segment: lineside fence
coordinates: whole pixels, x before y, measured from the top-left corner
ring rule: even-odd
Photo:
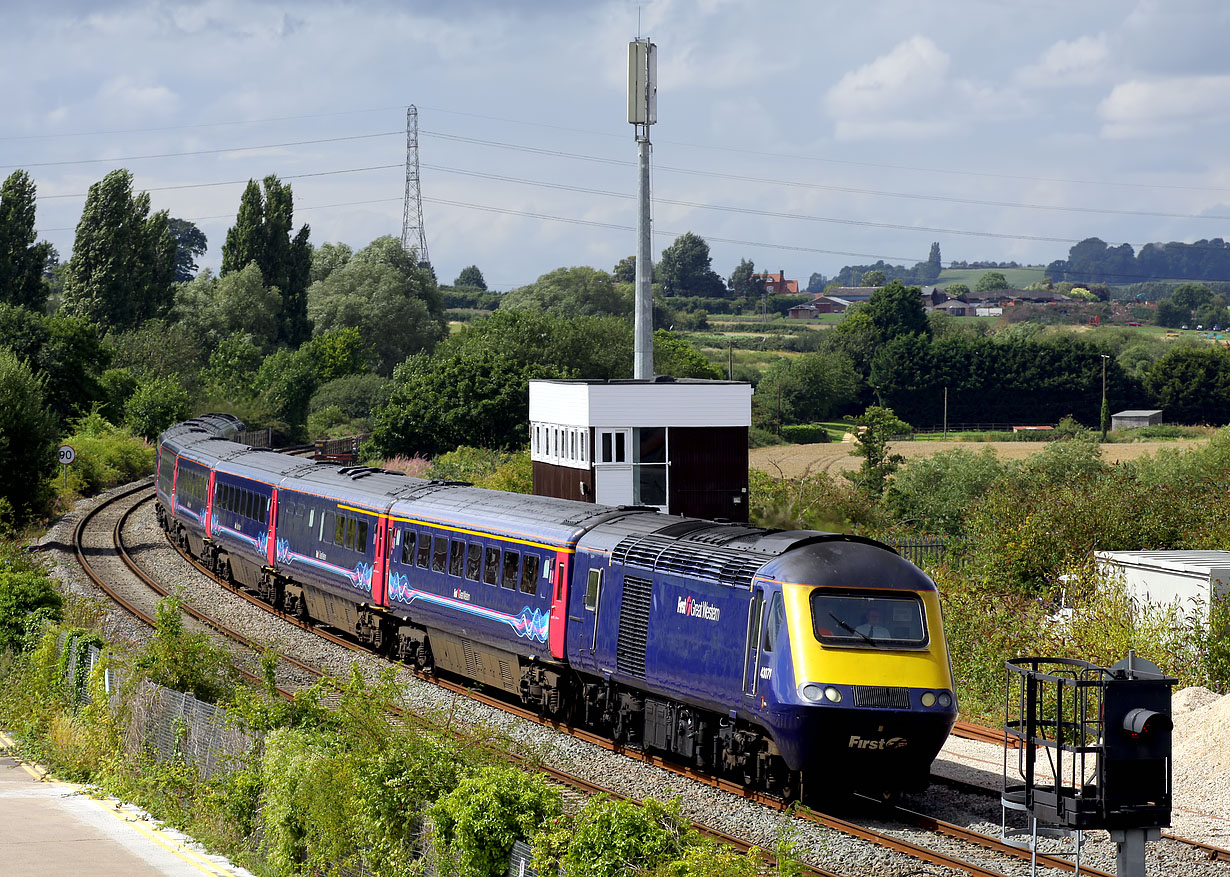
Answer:
[[[965,551],[968,547],[964,539],[931,536],[890,539],[883,540],[901,555],[924,570],[941,565],[958,568],[964,564]]]

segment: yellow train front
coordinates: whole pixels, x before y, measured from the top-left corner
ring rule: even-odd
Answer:
[[[744,683],[749,719],[767,728],[785,763],[802,774],[802,799],[816,801],[853,790],[880,795],[926,787],[930,766],[956,720],[957,702],[935,583],[915,566],[878,543],[846,537],[812,543],[787,552],[762,567],[754,578],[750,628],[760,617],[762,630],[750,637]]]

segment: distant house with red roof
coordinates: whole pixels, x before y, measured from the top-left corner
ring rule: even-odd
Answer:
[[[766,293],[780,295],[799,295],[798,280],[787,280],[784,276],[784,270],[775,273],[762,273],[752,275],[752,279],[762,281]]]

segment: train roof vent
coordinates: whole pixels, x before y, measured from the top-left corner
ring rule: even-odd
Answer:
[[[362,466],[343,466],[337,470],[339,474],[345,475],[353,480],[363,478],[375,474],[382,474],[385,470],[377,468]]]
[[[761,528],[750,527],[737,525],[724,525],[719,527],[710,527],[688,534],[685,538],[691,541],[714,545],[724,545],[750,535],[758,535],[764,532]]]
[[[763,558],[733,549],[710,547],[657,535],[638,537],[627,537],[616,546],[612,553],[612,561],[636,567],[724,584],[735,587],[750,588],[753,576],[763,564]]]

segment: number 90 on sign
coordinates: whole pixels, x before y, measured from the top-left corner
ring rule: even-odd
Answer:
[[[72,463],[75,459],[75,451],[71,446],[63,445],[58,448],[58,462],[62,465],[66,466]]]

